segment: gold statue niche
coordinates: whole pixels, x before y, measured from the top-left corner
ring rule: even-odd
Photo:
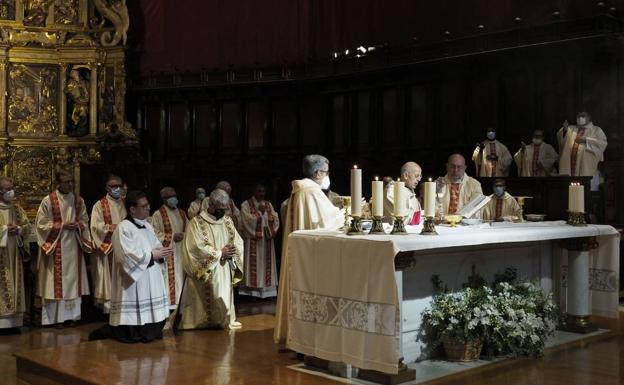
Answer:
[[[18,189],[20,201],[31,215],[35,213],[40,201],[53,187],[54,171],[61,169],[72,171],[80,186],[80,165],[100,161],[101,146],[137,145],[137,134],[125,118],[125,103],[126,79],[124,61],[129,18],[125,0],[0,0],[0,165],[4,174],[13,178]]]

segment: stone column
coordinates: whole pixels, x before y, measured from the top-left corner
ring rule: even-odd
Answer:
[[[90,104],[89,109],[89,126],[90,128],[89,133],[92,137],[97,135],[98,109],[98,88],[97,90],[98,82],[98,76],[97,65],[93,64],[94,65],[90,65],[91,72],[90,77],[90,96],[89,100]]]
[[[59,135],[66,135],[66,92],[65,94],[67,65],[65,63],[61,63],[59,69],[59,91],[58,95],[59,101]]]

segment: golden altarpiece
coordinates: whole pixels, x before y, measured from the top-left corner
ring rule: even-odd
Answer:
[[[13,178],[18,190],[19,201],[33,216],[42,198],[54,188],[54,172],[60,168],[73,172],[80,187],[80,165],[100,161],[100,149],[103,144],[112,142],[121,143],[136,142],[136,135],[125,119],[124,103],[125,91],[124,49],[129,22],[125,0],[0,0],[0,96],[0,162],[5,174]]]

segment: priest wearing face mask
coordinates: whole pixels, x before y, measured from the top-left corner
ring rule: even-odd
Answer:
[[[277,343],[284,344],[286,339],[288,330],[289,278],[288,273],[289,268],[288,259],[288,236],[292,231],[313,229],[336,230],[344,224],[344,216],[340,209],[334,206],[322,191],[330,188],[329,167],[329,160],[323,156],[314,154],[304,157],[302,166],[304,179],[292,181],[292,191],[284,209],[285,214],[282,219],[284,223],[283,230],[282,256],[278,292],[278,300],[276,310],[276,324],[274,334],[274,338]]]
[[[403,196],[405,200],[405,206],[407,210],[404,222],[407,225],[416,225],[420,223],[421,206],[416,196],[416,188],[422,177],[422,169],[416,162],[406,162],[401,168],[401,175],[400,179],[404,182],[403,192]],[[394,181],[390,181],[385,187],[383,216],[383,221],[387,223],[393,223],[394,201],[395,203],[394,190]]]
[[[0,329],[18,328],[23,325],[23,315],[26,309],[26,301],[24,287],[24,278],[23,263],[29,261],[24,259],[19,249],[24,247],[28,248],[28,240],[31,228],[25,212],[15,201],[15,189],[11,179],[4,177],[0,177],[0,259],[1,265],[0,272],[3,278],[0,282],[0,305]]]
[[[96,306],[100,307],[104,313],[108,314],[110,309],[111,287],[111,267],[114,260],[112,242],[112,235],[117,226],[126,216],[126,210],[122,199],[123,187],[123,182],[121,178],[117,176],[108,176],[105,187],[106,195],[94,204],[91,214],[91,219],[90,228],[93,240],[94,248],[94,252],[91,256],[91,267],[93,279],[94,299]]]
[[[436,206],[436,215],[439,219],[443,219],[446,214],[454,214],[475,198],[483,194],[480,182],[465,173],[466,167],[465,158],[460,154],[455,153],[448,158],[446,166],[447,174],[443,177],[436,179],[436,186],[437,193]]]
[[[541,177],[555,175],[556,171],[554,166],[557,161],[559,156],[553,147],[549,144],[544,142],[544,134],[542,130],[535,130],[533,134],[532,143],[527,145],[522,141],[521,147],[514,156],[514,158],[518,171],[519,176],[524,177],[528,177],[537,176]]]
[[[164,247],[171,247],[173,250],[173,256],[167,259],[163,266],[163,271],[165,283],[168,289],[170,305],[170,309],[175,309],[179,302],[184,277],[181,258],[181,251],[185,228],[188,220],[186,214],[183,210],[178,208],[178,201],[175,189],[171,187],[165,187],[161,189],[160,194],[163,204],[158,210],[153,213],[150,221],[158,238]]]
[[[479,143],[473,152],[472,159],[476,167],[476,172],[478,177],[492,177],[509,176],[509,169],[513,159],[507,147],[496,139],[496,131],[492,128],[488,128],[486,133],[487,139],[481,143]]]
[[[521,208],[516,200],[513,196],[506,192],[506,184],[504,179],[495,179],[493,186],[494,195],[492,193],[490,202],[483,208],[482,219],[489,221],[513,221],[518,219],[522,214]]]
[[[198,188],[197,188],[195,192],[196,196],[196,199],[192,201],[188,209],[188,216],[191,220],[194,216],[198,215],[201,210],[202,203],[206,196],[206,193],[204,188],[200,187]]]
[[[225,329],[239,329],[242,325],[236,319],[234,300],[233,286],[243,279],[244,253],[243,241],[234,226],[232,218],[226,215],[230,200],[229,196],[224,190],[216,189],[211,192],[209,198],[210,202],[207,210],[203,210],[189,222],[182,248],[183,266],[187,276],[186,285],[181,303],[180,311],[182,316],[180,325],[180,329],[193,329],[213,327],[219,327]]]
[[[226,192],[230,198],[226,211],[226,215],[231,217],[237,230],[240,230],[241,217],[240,216],[240,211],[231,197],[232,189],[231,184],[227,181],[219,181],[215,187],[216,189],[220,189]],[[202,210],[207,210],[210,202],[209,198],[204,198],[202,205]]]
[[[576,125],[568,125],[568,121],[564,121],[563,127],[557,132],[560,152],[559,165],[559,175],[582,176],[596,176],[598,167],[598,163],[604,160],[604,152],[607,146],[607,138],[603,131],[600,127],[593,125],[590,114],[581,111],[577,116]]]

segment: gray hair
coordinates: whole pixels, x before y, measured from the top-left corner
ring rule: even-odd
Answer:
[[[174,194],[176,193],[174,188],[172,187],[166,186],[168,187],[163,187],[160,191],[160,197],[164,199],[164,196],[168,193],[169,193],[173,192]]]
[[[302,169],[304,177],[309,178],[313,178],[315,173],[324,169],[326,165],[329,166],[329,160],[325,157],[321,155],[315,154],[311,154],[313,155],[308,155],[303,158]]]
[[[210,202],[218,203],[222,205],[228,205],[230,201],[230,198],[226,191],[225,191],[221,189],[214,189],[210,194],[209,198]]]
[[[223,181],[218,182],[215,187],[217,189],[225,190],[229,188],[230,190],[231,188],[231,184],[227,181],[223,180]]]

